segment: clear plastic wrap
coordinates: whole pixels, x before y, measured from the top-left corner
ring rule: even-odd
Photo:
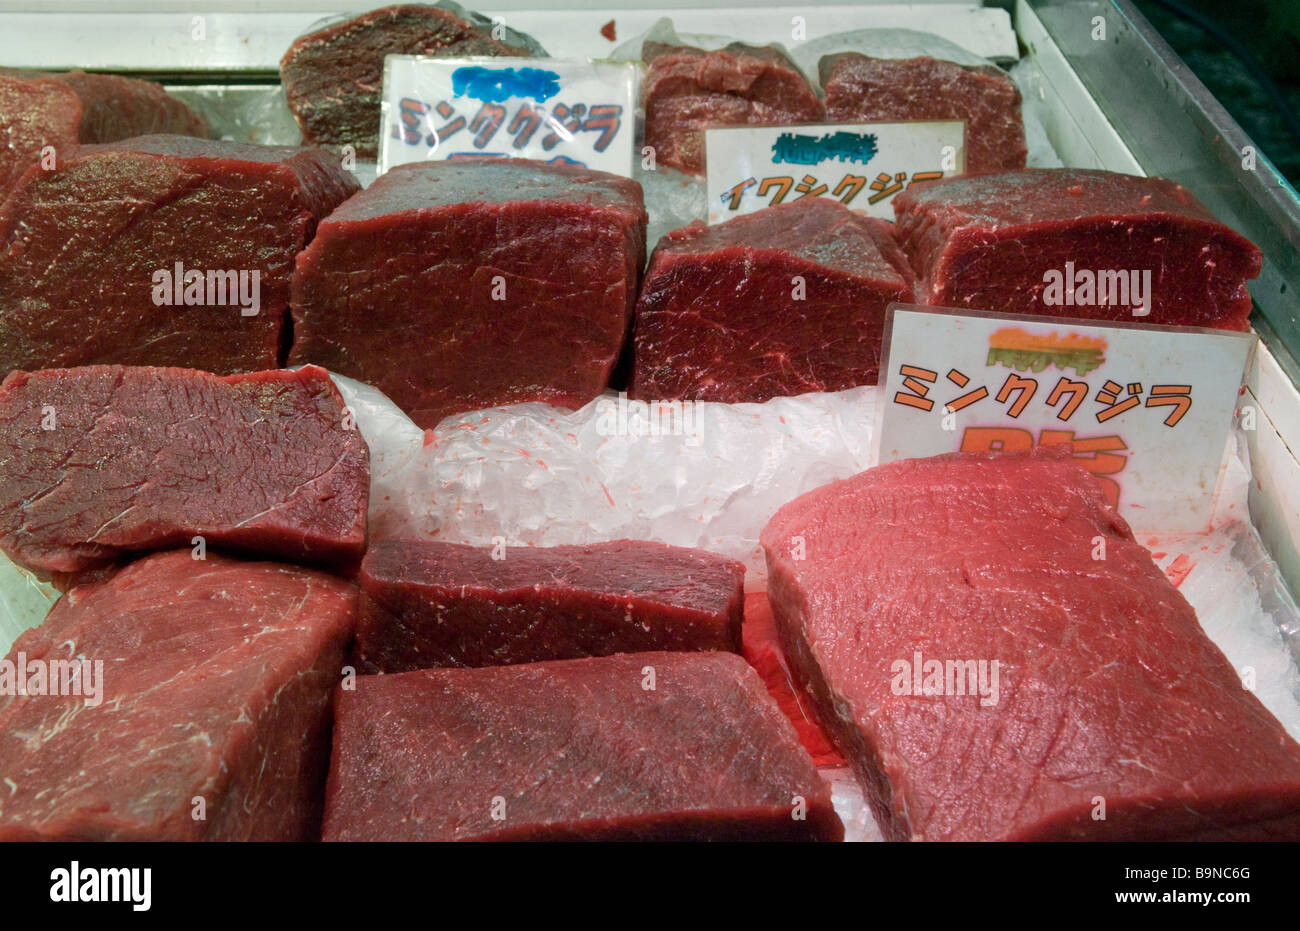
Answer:
[[[495,18],[467,8],[451,0],[440,0],[436,3],[409,4],[413,6],[428,6],[441,8],[449,11],[461,19],[485,29],[497,29],[497,39],[527,52],[530,57],[547,57],[548,53],[538,41],[531,36],[507,26],[503,18]],[[308,35],[336,23],[342,22],[374,11],[375,7],[328,15],[313,22],[301,35]]]
[[[201,85],[166,85],[167,92],[189,105],[207,122],[213,138],[230,141],[263,145],[302,145],[301,131],[289,108],[282,85]]]
[[[167,90],[190,105],[207,120],[216,138],[267,145],[301,145],[302,134],[288,107],[282,86],[204,85],[169,85]],[[868,29],[834,34],[794,45],[785,50],[812,81],[817,82],[817,63],[823,55],[852,50],[883,58],[930,56],[969,65],[989,65],[993,63],[938,36],[907,29]],[[662,167],[649,171],[642,169],[638,158],[635,176],[644,188],[648,215],[647,242],[651,250],[665,233],[708,217],[707,192],[703,179]],[[1050,144],[1038,109],[1043,105],[1032,85],[1033,71],[1017,66],[1010,70],[1024,97],[1023,113],[1030,167],[1060,167],[1063,163]],[[640,60],[643,42],[685,43],[712,50],[722,48],[734,40],[726,36],[676,33],[671,18],[659,19],[650,29],[623,42],[610,53],[610,59]],[[364,187],[377,175],[377,164],[360,160],[352,172]],[[357,14],[344,14],[314,23],[310,31]],[[442,3],[446,7],[464,13],[456,4]]]
[[[993,65],[991,61],[937,35],[912,30],[911,29],[865,29],[833,34],[797,44],[792,51],[792,57],[808,77],[819,84],[819,63],[822,56],[853,51],[876,58],[897,59],[925,57],[951,61],[958,64],[972,66]]]
[[[992,66],[996,64],[936,35],[908,29],[865,29],[829,35],[789,46],[773,43],[788,54],[815,86],[819,83],[818,62],[825,55],[851,51],[878,58],[932,57],[972,66]],[[665,233],[697,219],[707,221],[709,215],[705,180],[667,168],[639,172],[637,177],[645,190],[649,218],[647,241],[651,249]],[[1028,72],[1014,68],[1010,71],[1022,94],[1022,117],[1025,129],[1028,167],[1060,167],[1064,164],[1051,145],[1040,112],[1042,102],[1033,88],[1026,86]],[[721,49],[735,40],[721,35],[677,33],[670,18],[659,19],[650,29],[623,42],[609,56],[615,59],[639,60],[646,41],[690,45],[709,50]]]

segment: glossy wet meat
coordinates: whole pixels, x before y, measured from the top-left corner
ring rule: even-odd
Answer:
[[[648,400],[679,398],[727,402],[753,402],[816,391],[836,391],[877,381],[886,305],[912,299],[910,267],[890,236],[889,223],[861,216],[826,198],[806,198],[708,227],[700,221],[664,236],[653,254],[637,305],[631,395]]]
[[[688,46],[645,42],[642,54],[647,67],[645,82],[645,144],[655,149],[656,164],[695,174],[705,171],[704,130],[709,127],[814,123],[824,121],[825,110],[814,89],[792,61],[775,46],[756,46],[734,43],[714,52]]]
[[[81,148],[54,171],[29,171],[0,209],[0,376],[10,371],[98,364],[169,365],[225,373],[274,368],[280,363],[294,258],[313,235],[317,221],[359,188],[356,182],[325,150],[256,146],[161,135]]]
[[[207,138],[208,128],[203,120],[181,101],[170,96],[156,83],[113,75],[74,71],[63,73],[22,71],[0,69],[0,136],[5,140],[0,149],[0,195],[41,159],[43,147],[52,146],[57,159],[68,159],[81,144],[109,143],[140,135],[170,133]]]
[[[377,154],[384,58],[387,54],[458,57],[546,55],[531,39],[509,31],[504,42],[493,37],[491,23],[457,8],[442,8],[429,5],[401,4],[381,8],[324,26],[298,38],[284,55],[279,65],[289,104],[308,144],[353,145],[357,158],[374,159]]]
[[[357,666],[361,672],[398,672],[428,667],[497,665],[651,650],[735,650],[739,649],[744,567],[738,562],[701,550],[630,540],[581,546],[533,547],[478,547],[440,542],[385,540],[370,545],[358,577],[363,594],[356,646]]]
[[[895,462],[816,489],[781,508],[761,535],[769,566],[769,593],[786,655],[839,747],[855,767],[885,837],[897,840],[1131,840],[1300,838],[1300,747],[1244,685],[1238,673],[1200,628],[1193,610],[1109,505],[1099,484],[1061,448],[1044,447],[1031,453],[954,455]]]
[[[205,561],[194,560],[187,549],[152,555],[129,566],[107,583],[75,589],[56,604],[43,624],[19,637],[7,659],[35,668],[74,658],[92,663],[72,694],[47,694],[29,685],[27,696],[0,695],[0,840],[152,841],[203,840],[311,840],[318,836],[329,753],[332,697],[354,621],[355,588],[319,572],[274,563],[237,561],[210,554]]]
[[[323,834],[326,841],[365,840],[840,840],[844,831],[831,806],[829,791],[755,672],[736,654],[652,652],[476,669],[431,669],[390,675],[357,677],[355,691],[340,690]]]
[[[485,158],[407,164],[392,169],[321,224],[312,245],[299,256],[293,287],[294,342],[290,364],[313,362],[378,387],[422,427],[431,428],[448,415],[511,403],[536,400],[575,408],[595,398],[606,386],[628,330],[644,255],[645,214],[639,184],[626,178],[581,168],[526,160]]]
[[[1027,155],[1019,89],[1005,72],[992,66],[970,67],[932,58],[876,59],[852,51],[822,58],[818,66],[829,120],[837,122],[881,122],[966,120],[966,173],[1024,169]]]
[[[0,386],[0,547],[17,562],[44,573],[78,573],[144,550],[191,545],[195,535],[204,537],[206,545],[348,568],[358,564],[365,545],[369,477],[368,450],[327,373],[315,367],[222,377],[190,370],[106,366],[12,374]]]
[[[1007,312],[1246,330],[1252,305],[1246,282],[1260,274],[1262,255],[1255,245],[1215,219],[1193,194],[1173,181],[1082,169],[1030,169],[1022,171],[946,179],[914,185],[894,198],[896,237],[917,273],[917,300],[933,305]],[[1150,282],[1144,314],[1135,314],[1134,285],[1146,291],[1145,280]],[[1083,271],[1105,286],[1106,296],[1096,284],[1085,293]],[[1048,290],[1056,274],[1063,280],[1058,294]],[[1071,295],[1064,286],[1067,276],[1077,287]]]

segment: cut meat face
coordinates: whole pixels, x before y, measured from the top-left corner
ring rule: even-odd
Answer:
[[[755,672],[738,655],[727,653],[651,652],[475,669],[430,669],[391,675],[357,677],[355,691],[340,690],[323,834],[325,840],[447,841],[452,840],[840,840],[844,831],[831,805],[830,792]]]
[[[167,94],[161,86],[150,81],[138,80],[110,74],[94,74],[75,70],[63,73],[51,73],[48,77],[64,84],[76,94],[80,102],[79,141],[84,144],[104,144],[144,135],[170,134],[207,138],[209,133],[206,123],[183,102]]]
[[[354,620],[355,590],[352,585],[313,571],[271,563],[247,563],[212,555],[199,562],[184,550],[152,555],[127,567],[107,583],[74,589],[55,605],[44,624],[20,636],[6,660],[12,675],[22,675],[26,694],[0,690],[0,841],[312,840],[319,830],[330,739],[331,703]]]
[[[774,619],[767,596],[764,592],[752,592],[745,596],[742,655],[761,676],[770,694],[794,727],[802,744],[819,767],[841,767],[847,764],[811,713],[809,699],[793,683],[780,647]]]
[[[726,402],[756,402],[779,396],[844,389],[877,381],[886,305],[912,299],[911,272],[906,259],[895,245],[886,222],[860,216],[832,200],[811,197],[752,213],[712,227],[699,221],[664,236],[653,254],[636,308],[632,394],[641,399],[692,399]]]
[[[312,245],[299,256],[293,287],[294,342],[290,363],[313,362],[378,387],[422,427],[431,428],[448,415],[499,405],[535,400],[576,408],[598,396],[607,383],[628,331],[643,259],[646,217],[639,183],[612,174],[529,160],[485,158],[408,164],[392,169],[323,222]]]
[[[82,105],[75,92],[65,84],[47,76],[31,76],[0,72],[0,123],[5,133],[6,143],[0,150],[0,201],[7,193],[9,188],[40,159],[45,146],[53,146],[56,152],[70,153],[79,145]]]
[[[44,573],[74,573],[104,565],[127,553],[184,545],[201,535],[206,545],[349,568],[359,563],[365,544],[369,474],[367,445],[350,421],[341,396],[324,370],[313,367],[222,377],[191,370],[105,366],[11,374],[0,386],[0,547],[17,562]]]
[[[645,42],[642,55],[647,67],[645,82],[645,143],[654,149],[657,164],[700,175],[705,169],[705,128],[727,126],[766,126],[821,122],[825,116],[824,106],[807,79],[792,61],[776,46],[750,46],[736,42],[716,52],[688,46]]]
[[[169,365],[225,373],[275,368],[280,361],[294,257],[312,237],[317,221],[359,188],[356,182],[325,150],[254,146],[170,136],[148,136],[102,146],[85,146],[53,171],[31,168],[0,208],[0,372],[96,364]]]
[[[917,300],[933,305],[1005,312],[1246,330],[1252,305],[1246,282],[1259,274],[1263,257],[1255,245],[1216,220],[1192,193],[1172,181],[1081,169],[1031,169],[1023,171],[946,179],[914,185],[895,198],[895,235],[917,273]]]
[[[374,542],[367,551],[359,579],[363,594],[356,646],[357,668],[363,672],[397,672],[430,667],[499,665],[653,650],[738,650],[743,606],[743,564],[705,551],[641,541],[550,547],[476,547],[449,543],[393,540]]]
[[[0,195],[41,158],[44,147],[52,146],[59,161],[70,157],[80,144],[115,142],[138,135],[168,133],[207,138],[208,126],[190,108],[151,82],[104,74],[90,74],[80,71],[49,73],[0,70],[0,133],[6,140],[0,151]]]
[[[837,122],[966,121],[965,170],[970,173],[1024,169],[1027,155],[1019,89],[1005,72],[990,66],[970,67],[932,58],[876,59],[851,51],[822,58],[819,67],[828,119]]]
[[[1077,840],[1300,839],[1300,747],[1258,700],[1198,625],[1195,613],[1108,504],[1100,486],[1063,449],[1048,447],[1028,453],[961,454],[895,462],[810,492],[783,507],[763,531],[772,603],[786,656],[815,701],[831,736],[855,768],[886,838],[898,840]]]
[[[372,159],[377,155],[384,62],[385,55],[420,55],[440,57],[529,56],[545,57],[545,51],[529,38],[505,29],[503,41],[494,37],[491,22],[476,14],[469,14],[452,4],[431,5],[403,4],[389,6],[324,26],[297,39],[281,59],[280,69],[289,105],[308,143],[353,146],[359,158]]]

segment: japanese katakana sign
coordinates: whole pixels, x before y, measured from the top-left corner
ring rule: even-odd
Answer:
[[[630,176],[633,168],[637,67],[634,63],[591,60],[492,58],[445,59],[422,56],[389,55],[386,60],[383,94],[379,173],[406,162],[480,155],[492,155],[564,162]]]
[[[964,169],[964,121],[916,122],[721,128],[706,131],[706,157],[710,223],[723,222],[734,217],[808,196],[828,197],[869,215],[893,220],[892,196],[914,183],[958,173]]]
[[[1109,500],[1135,528],[1146,531],[1199,532],[1207,530],[1242,379],[1256,339],[1252,334],[1128,323],[1100,324],[1071,319],[989,314],[892,304],[881,368],[883,389],[877,435],[879,462],[966,450],[1028,449],[1038,445],[1072,442],[1076,459],[1099,480]]]

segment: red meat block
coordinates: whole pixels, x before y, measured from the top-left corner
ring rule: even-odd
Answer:
[[[192,370],[99,366],[12,374],[0,386],[0,547],[14,560],[42,573],[78,573],[144,550],[190,545],[197,534],[212,546],[349,568],[358,564],[365,546],[369,475],[368,450],[327,373],[314,367],[222,377]]]
[[[170,133],[207,138],[208,126],[186,104],[166,94],[158,84],[112,75],[81,72],[53,73],[0,70],[0,133],[6,140],[0,151],[0,192],[4,191],[41,158],[43,147],[52,146],[59,160],[68,158],[80,144],[107,143],[145,134]]]
[[[1023,171],[946,179],[914,185],[895,197],[895,235],[917,273],[917,299],[932,305],[1018,313],[1246,330],[1252,302],[1245,283],[1260,274],[1262,255],[1254,244],[1217,221],[1189,191],[1172,181],[1081,169],[1032,169]]]
[[[830,199],[809,197],[710,226],[699,221],[665,236],[654,251],[637,305],[631,395],[643,399],[692,399],[727,402],[763,401],[773,397],[844,389],[877,381],[886,306],[893,301],[912,301],[912,274],[885,221],[864,217]]]
[[[319,830],[329,753],[332,698],[354,622],[355,588],[321,573],[273,563],[246,563],[212,555],[200,562],[183,550],[152,555],[129,566],[107,583],[74,589],[56,604],[43,624],[21,635],[0,669],[14,677],[0,702],[0,841],[51,841],[312,840]]]
[[[842,767],[846,763],[810,710],[811,702],[794,683],[781,650],[773,614],[766,594],[761,591],[745,595],[742,635],[742,655],[761,676],[769,693],[794,727],[802,744],[818,767]]]
[[[294,333],[290,364],[313,362],[378,387],[420,426],[430,428],[450,414],[524,401],[543,401],[576,408],[598,396],[607,383],[628,330],[644,257],[645,213],[639,184],[626,178],[572,166],[517,159],[477,158],[407,164],[394,168],[324,221],[310,247],[298,257],[292,297]]]
[[[825,110],[814,89],[796,65],[777,47],[733,43],[718,51],[646,41],[642,54],[647,67],[645,82],[645,143],[655,150],[656,164],[702,175],[705,164],[705,129],[710,127],[790,125],[825,121]]]
[[[279,364],[294,258],[313,234],[317,221],[359,188],[354,179],[324,150],[255,146],[171,136],[147,136],[107,145],[83,147],[52,171],[30,168],[0,208],[0,372],[97,364],[170,365],[224,373],[274,368]]]
[[[786,655],[839,748],[854,766],[883,833],[895,840],[1129,840],[1300,839],[1300,750],[1198,625],[1195,613],[1109,505],[1099,484],[1059,447],[1025,453],[959,454],[891,463],[808,493],[783,507],[761,534],[769,569],[769,591]]]
[[[835,122],[965,121],[965,170],[971,173],[1024,169],[1027,153],[1019,89],[1005,72],[992,66],[971,67],[925,57],[898,60],[872,58],[852,51],[821,58],[819,68],[828,118]]]
[[[844,831],[832,807],[829,790],[755,672],[737,655],[727,653],[651,652],[477,669],[434,669],[356,679],[354,691],[340,690],[322,839],[401,841],[841,840]]]
[[[492,548],[436,542],[392,540],[373,543],[366,552],[359,579],[363,593],[355,652],[361,672],[399,672],[430,667],[500,665],[654,650],[738,650],[740,642],[744,565],[706,551],[631,540],[581,546]]]
[[[280,70],[289,105],[308,144],[353,145],[358,158],[375,159],[378,149],[381,93],[386,55],[419,55],[441,57],[518,56],[545,56],[545,52],[530,38],[507,29],[503,42],[494,37],[491,21],[451,4],[433,5],[401,4],[389,6],[325,25],[298,38],[281,59]]]

